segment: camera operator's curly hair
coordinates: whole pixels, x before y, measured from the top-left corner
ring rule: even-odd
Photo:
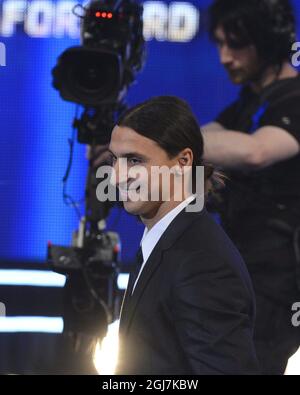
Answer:
[[[292,54],[292,45],[296,40],[296,22],[292,6],[289,0],[215,0],[209,9],[209,18],[210,22],[209,31],[211,38],[214,39],[216,29],[220,26],[223,28],[230,46],[233,48],[242,48],[251,45],[255,46],[259,55],[267,64],[280,65],[285,61],[289,60]]]

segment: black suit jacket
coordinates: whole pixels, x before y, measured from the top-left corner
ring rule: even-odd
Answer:
[[[120,321],[120,350],[117,374],[173,375],[238,374],[258,374],[258,368],[253,342],[253,331],[255,312],[254,296],[250,279],[243,260],[229,238],[206,210],[199,213],[189,213],[183,210],[173,221],[164,233],[152,252],[141,274],[132,296],[132,278],[129,282],[122,306]]]

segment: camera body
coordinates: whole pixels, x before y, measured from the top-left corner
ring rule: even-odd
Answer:
[[[73,126],[78,132],[78,141],[83,144],[106,145],[109,141],[113,127],[118,117],[126,108],[124,101],[129,86],[134,80],[137,72],[142,68],[145,58],[145,43],[143,35],[143,23],[142,18],[143,8],[134,0],[98,0],[92,2],[86,7],[78,5],[72,10],[81,20],[81,45],[69,48],[58,58],[57,64],[52,71],[53,79],[53,86],[57,89],[64,100],[76,103],[84,107],[83,113],[79,119],[75,119]]]
[[[91,336],[100,337],[105,334],[108,324],[112,322],[117,318],[119,307],[118,302],[118,294],[117,280],[119,273],[119,259],[120,245],[119,236],[113,232],[100,232],[97,234],[93,233],[86,239],[84,247],[78,247],[76,246],[68,247],[53,245],[48,245],[48,262],[51,266],[52,270],[58,273],[66,275],[67,278],[64,293],[64,332],[73,333],[83,333]]]
[[[87,8],[82,8],[82,15],[77,14],[81,19],[81,37],[82,45],[69,48],[59,57],[57,65],[53,70],[53,84],[64,100],[74,102],[89,107],[97,107],[101,105],[115,104],[121,100],[127,88],[133,81],[136,73],[141,69],[144,59],[144,45],[142,15],[142,6],[131,0],[118,1],[114,0],[98,0],[91,2]]]

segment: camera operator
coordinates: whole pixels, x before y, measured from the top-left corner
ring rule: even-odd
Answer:
[[[300,299],[299,252],[300,200],[300,185],[299,181],[300,165],[300,79],[298,73],[290,64],[292,43],[296,41],[295,19],[289,0],[215,0],[210,8],[210,34],[219,51],[220,62],[225,68],[232,82],[242,86],[239,96],[235,102],[224,110],[215,121],[203,127],[205,146],[204,158],[207,162],[223,169],[228,177],[227,186],[220,193],[216,204],[226,231],[242,253],[251,275],[256,295],[257,311],[255,334],[255,343],[263,374],[283,374],[289,357],[298,349],[300,342],[300,331],[291,324],[292,305]]]

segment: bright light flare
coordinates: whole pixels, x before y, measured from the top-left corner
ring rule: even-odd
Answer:
[[[119,321],[115,321],[115,322],[109,325],[108,328],[107,335],[103,338],[102,342],[100,341],[97,343],[93,359],[95,368],[100,375],[114,375],[117,364],[118,357],[119,343],[118,335],[119,325]]]
[[[285,373],[285,375],[300,375],[300,347],[297,352],[289,359]]]

